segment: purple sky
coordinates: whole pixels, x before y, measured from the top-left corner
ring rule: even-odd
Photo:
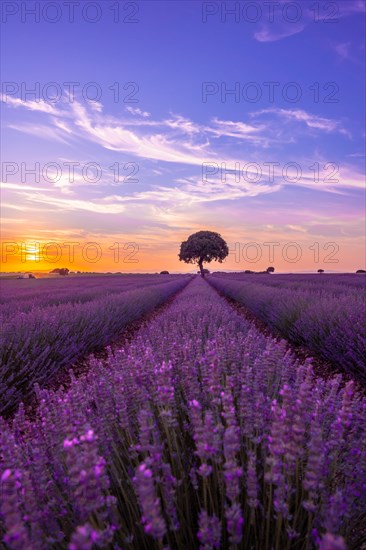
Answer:
[[[177,261],[178,245],[192,232],[208,228],[222,233],[232,251],[224,267],[230,269],[261,269],[272,263],[282,271],[317,269],[352,270],[365,267],[365,198],[364,191],[365,113],[364,108],[365,2],[353,0],[333,2],[203,2],[195,1],[83,2],[2,2],[2,121],[2,240],[32,243],[98,242],[104,257],[92,267],[98,271],[188,269]],[[138,243],[138,263],[117,265],[109,248],[115,243]],[[303,252],[298,262],[291,262],[285,248],[288,242],[296,242]],[[263,252],[257,262],[249,262],[255,251],[244,248],[251,241]],[[2,270],[18,267],[19,257],[15,250]],[[277,243],[275,261],[270,263],[267,242]],[[329,262],[329,255],[333,253],[338,262]],[[319,261],[313,248],[319,245]],[[48,269],[45,260],[37,266]],[[77,265],[87,270],[82,260]]]

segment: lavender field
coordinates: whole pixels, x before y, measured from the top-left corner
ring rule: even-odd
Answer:
[[[35,383],[42,385],[50,380],[60,369],[86,354],[99,349],[107,344],[130,322],[136,320],[162,303],[188,282],[189,276],[137,276],[88,277],[53,280],[49,279],[21,281],[17,280],[1,281],[0,350],[0,413],[5,413],[14,408],[32,389]]]
[[[5,411],[27,395],[35,382],[45,382],[55,369],[66,368],[73,358],[107,342],[130,321],[153,309],[181,290],[167,307],[141,326],[129,342],[110,349],[107,359],[91,358],[88,371],[77,379],[74,375],[69,387],[52,390],[35,386],[39,405],[30,417],[21,403],[12,420],[0,419],[0,469],[1,485],[0,534],[6,548],[13,549],[184,549],[327,550],[360,549],[366,542],[366,399],[354,381],[344,382],[339,374],[325,380],[315,376],[311,358],[303,363],[292,354],[285,340],[267,337],[214,290],[212,286],[261,312],[270,298],[285,293],[290,316],[291,307],[311,308],[302,326],[310,328],[312,322],[335,328],[353,322],[346,333],[353,355],[365,350],[364,341],[358,340],[361,285],[339,281],[334,287],[327,283],[328,298],[315,279],[268,277],[246,280],[231,276],[209,276],[212,287],[199,277],[169,277],[124,291],[96,286],[70,289],[69,300],[63,282],[48,297],[56,302],[49,306],[43,295],[24,297],[11,314],[12,286],[4,303],[5,330],[3,334],[2,405]],[[325,305],[341,303],[330,324]],[[270,302],[274,318],[280,318],[280,300]],[[345,368],[354,373],[358,364],[345,363]],[[293,312],[293,321],[300,335],[300,323]],[[283,326],[292,325],[288,316]],[[304,328],[304,342],[310,338]]]
[[[311,275],[273,275],[219,274],[210,277],[209,281],[215,288],[229,297],[243,304],[257,317],[266,323],[281,336],[286,338],[296,345],[305,346],[312,352],[351,374],[364,384],[366,380],[366,276],[362,274],[338,275],[317,274]]]

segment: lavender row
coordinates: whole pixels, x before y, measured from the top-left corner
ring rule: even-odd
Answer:
[[[343,550],[361,547],[362,539],[357,537],[357,529],[366,505],[366,402],[354,390],[353,382],[342,386],[340,375],[327,382],[314,376],[310,360],[301,365],[286,349],[286,342],[264,337],[198,277],[177,296],[171,306],[146,325],[125,348],[113,352],[105,362],[93,360],[86,376],[73,381],[67,392],[38,390],[39,408],[35,420],[28,420],[22,406],[11,424],[0,420],[1,488],[0,529],[9,550],[57,548],[73,550],[116,549],[208,549],[219,548],[266,550],[297,549]]]
[[[333,293],[342,293],[357,289],[361,291],[366,289],[366,274],[358,274],[316,273],[302,274],[298,273],[294,274],[269,274],[265,273],[253,274],[242,272],[216,272],[212,274],[216,277],[222,277],[226,279],[240,280],[247,282],[253,282],[267,286],[293,289],[322,290],[330,285]]]
[[[186,285],[190,278],[185,276],[171,280],[167,279],[166,284],[147,285],[147,288],[102,295],[84,303],[72,301],[49,307],[38,307],[36,298],[34,302],[35,306],[27,312],[18,312],[2,319],[0,337],[0,413],[4,414],[12,411],[19,401],[30,393],[35,383],[42,385],[49,381],[60,370],[82,356],[106,345],[129,323],[149,312]],[[106,283],[101,279],[99,284]]]
[[[210,276],[209,281],[215,288],[229,297],[243,304],[255,315],[284,337],[296,345],[305,346],[320,357],[343,369],[362,382],[366,382],[366,300],[363,286],[356,287],[344,285],[340,290],[339,276],[335,276],[333,284],[331,277],[322,286],[315,285],[311,279],[309,285],[305,281],[298,283],[297,276],[290,277],[284,287],[274,276],[263,276],[262,281],[258,281],[258,276]],[[324,278],[318,275],[318,280]]]
[[[91,276],[69,277],[55,279],[47,278],[32,280],[0,280],[1,295],[0,300],[2,319],[21,311],[25,313],[35,308],[52,306],[67,303],[84,303],[100,297],[129,290],[160,284],[166,284],[168,277],[157,275],[124,275],[100,276]],[[178,279],[180,275],[170,275],[169,282]]]

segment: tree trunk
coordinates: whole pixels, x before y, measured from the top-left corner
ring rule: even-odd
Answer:
[[[201,277],[204,278],[205,274],[204,276],[203,265],[203,260],[200,260],[198,263],[199,269],[200,267]]]

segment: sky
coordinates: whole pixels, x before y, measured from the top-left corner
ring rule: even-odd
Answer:
[[[229,255],[223,264],[211,263],[210,270],[262,270],[273,264],[277,272],[316,271],[353,271],[366,268],[365,249],[365,4],[363,0],[328,2],[299,1],[203,2],[194,0],[98,1],[2,1],[2,30],[1,151],[2,271],[50,270],[59,267],[88,271],[191,271],[195,267],[178,261],[180,243],[197,230],[218,231],[229,245]]]

